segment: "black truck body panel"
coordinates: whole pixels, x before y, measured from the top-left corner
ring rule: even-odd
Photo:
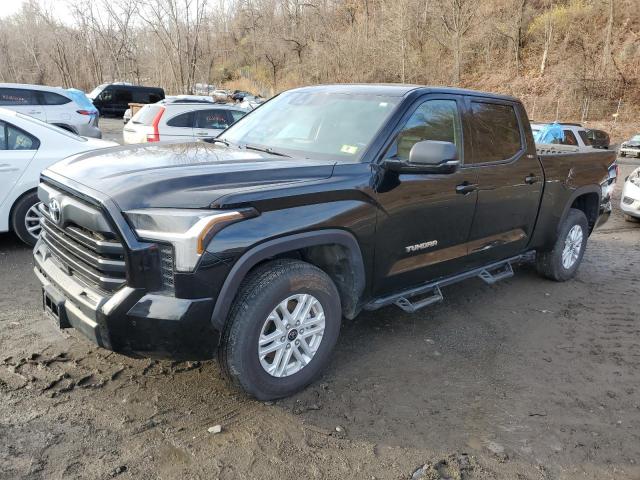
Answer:
[[[415,286],[536,249],[545,249],[554,243],[558,227],[577,198],[594,212],[586,214],[592,227],[605,220],[611,208],[602,192],[616,155],[608,151],[538,155],[523,106],[514,98],[457,89],[438,89],[409,86],[340,86],[304,87],[301,92],[309,90],[383,92],[403,99],[358,163],[290,158],[207,143],[120,147],[71,157],[43,172],[42,184],[99,208],[124,246],[127,274],[124,289],[97,302],[94,313],[82,310],[95,327],[96,342],[106,348],[145,355],[202,356],[224,325],[238,287],[252,267],[267,259],[292,254],[322,266],[339,286],[344,316],[353,318],[366,303]],[[158,244],[139,240],[123,214],[126,210],[152,207],[230,209],[250,206],[260,215],[226,226],[213,237],[193,272],[174,272],[175,292],[169,296],[158,291],[160,252]],[[426,99],[454,99],[457,103],[463,124],[462,166],[454,173],[445,175],[390,172],[383,163],[383,153],[416,106]],[[514,157],[502,162],[486,163],[472,141],[470,101],[513,104],[520,123],[522,147]],[[77,301],[55,280],[65,273],[55,265],[43,239],[35,247],[36,272],[48,289],[58,289],[71,305]],[[406,247],[437,240],[437,248],[415,252]],[[473,192],[461,194],[456,189],[461,184],[478,185]],[[41,187],[40,200],[50,201]],[[118,305],[113,312],[104,306]]]

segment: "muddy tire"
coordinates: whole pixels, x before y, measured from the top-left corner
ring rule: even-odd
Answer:
[[[635,217],[627,214],[622,215],[624,216],[625,221],[633,223],[640,223],[640,218]]]
[[[589,233],[587,219],[584,213],[580,210],[571,208],[560,229],[558,237],[552,250],[543,252],[538,252],[536,258],[536,265],[538,273],[547,278],[557,281],[565,281],[574,277],[581,262],[584,254]]]
[[[257,268],[243,282],[233,303],[218,355],[223,371],[235,385],[249,395],[261,400],[270,400],[288,396],[304,388],[319,376],[328,363],[339,334],[341,319],[341,309],[339,295],[334,283],[322,270],[308,263],[296,260],[283,259],[269,262]]]
[[[32,192],[25,195],[18,200],[12,209],[11,222],[12,229],[21,240],[28,245],[33,247],[37,241],[38,236],[40,232],[39,221],[40,215],[36,206],[39,202],[36,192]]]

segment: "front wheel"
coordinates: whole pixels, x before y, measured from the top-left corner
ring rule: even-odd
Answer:
[[[246,393],[260,400],[272,400],[290,395],[302,389],[314,380],[328,364],[340,330],[341,310],[339,295],[333,282],[322,270],[306,262],[285,259],[269,262],[257,268],[242,284],[232,307],[218,355],[223,370],[232,381]]]
[[[32,192],[25,195],[15,203],[12,213],[12,229],[23,242],[30,246],[35,246],[41,230],[40,221],[41,215],[38,208],[39,200],[36,192]]]
[[[536,266],[539,273],[548,278],[557,281],[565,281],[574,277],[582,260],[586,246],[588,235],[588,221],[583,211],[577,209],[571,208],[560,229],[558,237],[552,250],[543,252],[538,252],[536,259]]]

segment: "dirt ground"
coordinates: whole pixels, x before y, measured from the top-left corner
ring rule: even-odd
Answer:
[[[363,315],[344,325],[334,360],[323,378],[295,397],[268,404],[244,398],[224,384],[216,362],[186,363],[132,359],[97,348],[77,334],[58,331],[41,314],[39,286],[31,270],[31,253],[10,235],[0,235],[0,479],[300,479],[533,479],[640,479],[640,230],[640,224],[625,223],[617,211],[608,224],[592,236],[576,280],[558,284],[539,278],[530,266],[518,267],[515,277],[490,287],[474,279],[444,290],[445,302],[410,316],[393,307]],[[223,433],[208,433],[207,428],[221,424]],[[632,167],[623,166],[623,179]]]

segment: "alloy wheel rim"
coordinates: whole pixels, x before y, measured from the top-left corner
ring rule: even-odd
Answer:
[[[305,294],[297,294],[289,297],[280,302],[272,311],[264,322],[258,342],[258,353],[261,365],[268,374],[275,377],[286,377],[297,373],[307,366],[314,357],[322,341],[325,329],[325,315],[322,305],[313,295]]]
[[[40,220],[42,216],[40,211],[38,207],[40,203],[36,203],[36,204],[30,207],[26,214],[24,219],[25,227],[27,231],[33,238],[37,239],[39,236],[41,231],[41,227]]]
[[[574,266],[579,256],[581,250],[583,239],[583,233],[582,228],[578,225],[574,225],[567,235],[562,255],[562,264],[565,269],[569,269]]]

